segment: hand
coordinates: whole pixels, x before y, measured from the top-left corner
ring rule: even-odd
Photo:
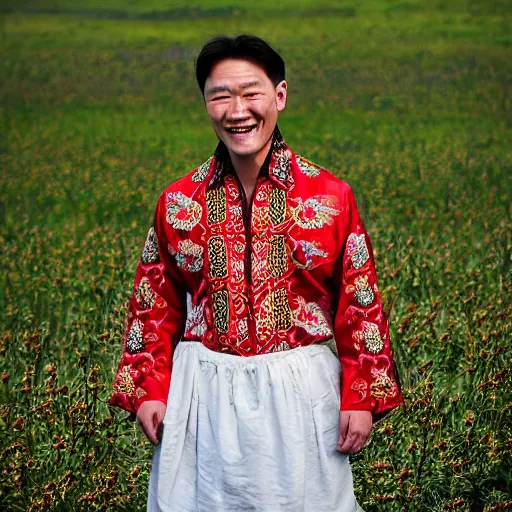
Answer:
[[[340,435],[337,447],[337,450],[343,453],[353,454],[360,450],[366,443],[370,435],[373,422],[371,411],[347,410],[349,411],[340,411]]]
[[[159,444],[160,431],[166,410],[166,406],[163,402],[156,400],[147,400],[141,404],[137,412],[137,420],[147,438],[155,445]]]

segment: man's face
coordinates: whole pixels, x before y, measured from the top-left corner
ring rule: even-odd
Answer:
[[[204,94],[206,107],[214,129],[217,135],[224,143],[230,152],[241,157],[255,156],[263,151],[267,151],[269,142],[278,119],[278,114],[285,108],[287,93],[287,84],[284,80],[275,87],[262,67],[250,60],[241,58],[229,58],[217,62],[213,67],[206,81]]]

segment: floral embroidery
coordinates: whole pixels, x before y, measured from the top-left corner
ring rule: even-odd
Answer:
[[[287,269],[287,259],[285,238],[284,235],[275,235],[270,239],[269,248],[267,255],[267,262],[269,274],[273,277],[279,277],[283,275]]]
[[[267,202],[267,204],[259,205],[254,203],[252,209],[251,221],[252,225],[253,232],[262,232],[268,227],[269,221],[269,206]]]
[[[141,259],[142,263],[147,264],[156,263],[160,261],[158,249],[158,245],[156,236],[153,226],[148,231],[148,232],[145,244],[141,255]]]
[[[185,329],[190,335],[199,337],[205,334],[207,328],[204,316],[204,304],[195,305],[191,304],[190,310],[187,317]]]
[[[137,388],[135,392],[135,394],[138,398],[142,398],[142,397],[147,395],[146,391],[141,388]]]
[[[299,168],[304,175],[311,177],[316,177],[320,174],[320,170],[324,169],[319,166],[299,155],[296,155],[296,160]]]
[[[228,293],[225,289],[214,292],[212,296],[213,315],[215,327],[218,332],[224,333],[228,331],[229,323],[229,304]]]
[[[197,202],[186,196],[181,191],[169,193],[167,197],[167,222],[176,229],[186,230],[190,230],[200,221],[202,213],[202,206]]]
[[[206,194],[207,216],[207,221],[210,225],[223,222],[226,220],[226,191],[224,187],[219,187],[221,188],[208,190]]]
[[[286,190],[281,189],[274,187],[271,191],[270,195],[269,204],[269,216],[274,225],[280,224],[285,221],[286,215]]]
[[[144,324],[140,320],[136,319],[133,322],[127,337],[126,343],[127,351],[131,354],[135,353],[140,352],[144,349],[145,345],[143,339],[143,332]]]
[[[178,241],[178,251],[170,251],[174,255],[178,265],[185,270],[192,272],[197,272],[201,270],[203,266],[203,256],[204,248],[188,239]]]
[[[259,307],[255,312],[256,320],[256,334],[262,345],[269,340],[274,330],[274,319],[272,307],[272,293],[270,290],[263,298]]]
[[[348,254],[352,262],[353,268],[358,269],[364,265],[369,258],[369,254],[365,239],[365,234],[358,235],[355,233],[351,233],[348,238],[347,243],[347,248]]]
[[[273,344],[272,351],[275,352],[276,352],[288,350],[291,348],[289,344],[285,341],[283,340],[274,345]]]
[[[281,288],[272,292],[272,300],[271,304],[275,329],[287,329],[292,326],[292,314],[288,299],[287,289]]]
[[[358,392],[359,396],[361,400],[365,398],[367,394],[367,391],[368,385],[366,381],[360,378],[357,378],[352,384],[351,389],[354,391]]]
[[[374,354],[378,353],[383,349],[384,345],[380,333],[378,325],[370,322],[363,321],[362,324],[363,329],[360,331],[355,331],[352,335],[354,339],[360,342],[364,342],[365,348],[370,352]]]
[[[372,304],[375,298],[374,293],[372,289],[368,283],[368,276],[361,276],[355,279],[355,286],[356,288],[354,296],[357,302],[362,306],[366,307]]]
[[[327,337],[333,336],[333,331],[324,311],[319,304],[312,302],[306,303],[305,299],[299,296],[297,299],[299,306],[293,313],[294,324],[300,327],[313,336]]]
[[[136,290],[136,299],[143,309],[152,309],[155,303],[156,297],[150,285],[150,283],[147,277],[142,277],[140,281],[139,285]]]
[[[238,321],[236,325],[236,329],[239,340],[242,340],[247,339],[248,335],[248,327],[247,318],[243,318]]]
[[[322,250],[317,247],[317,242],[311,242],[304,240],[299,240],[294,243],[298,244],[298,247],[296,247],[291,256],[293,262],[298,268],[307,270],[311,268],[313,264],[313,257],[327,258],[328,254],[327,252]]]
[[[211,157],[201,165],[192,176],[192,181],[196,182],[200,182],[204,180],[206,177],[208,173],[213,157]]]
[[[133,394],[135,389],[135,385],[130,372],[130,366],[123,366],[116,378],[113,385],[113,389],[115,393],[121,393],[131,395]]]
[[[333,196],[316,196],[307,199],[303,203],[301,198],[297,198],[298,206],[291,208],[292,215],[297,224],[301,227],[307,229],[322,228],[325,224],[330,225],[333,223],[333,217],[338,215],[341,212],[335,208],[336,202],[336,198]]]
[[[212,236],[208,241],[208,257],[210,268],[209,273],[212,278],[220,279],[228,277],[227,258],[227,251],[225,242],[222,236]]]
[[[371,374],[374,381],[370,386],[370,392],[372,396],[376,399],[385,401],[387,398],[396,396],[398,392],[398,388],[396,384],[386,373],[386,369],[371,368]]]

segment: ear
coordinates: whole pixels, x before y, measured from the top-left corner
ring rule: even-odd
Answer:
[[[287,95],[287,82],[283,79],[276,87],[276,105],[278,112],[279,112],[283,111],[286,105]]]

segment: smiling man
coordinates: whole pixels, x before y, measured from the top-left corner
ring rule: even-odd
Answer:
[[[288,91],[283,60],[266,42],[254,36],[218,37],[207,42],[196,60],[196,76],[214,130],[220,142],[212,156],[200,166],[166,188],[160,196],[135,277],[122,358],[110,403],[134,413],[146,435],[155,446],[147,510],[176,512],[285,511],[289,512],[360,511],[355,497],[349,456],[364,447],[374,423],[402,404],[402,395],[391,347],[387,320],[383,313],[371,243],[360,216],[354,195],[348,183],[290,150],[277,125],[278,115],[285,109]]]

